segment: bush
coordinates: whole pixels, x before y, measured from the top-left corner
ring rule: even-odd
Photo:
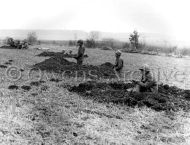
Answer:
[[[36,32],[30,32],[29,34],[28,32],[27,39],[28,44],[32,45],[37,43],[37,36]]]
[[[94,39],[87,39],[85,45],[86,47],[91,48],[95,48],[96,47],[96,43]]]
[[[131,34],[130,35],[129,39],[131,44],[134,49],[138,49],[139,47],[139,35],[137,31],[135,31]]]
[[[96,47],[98,47],[105,50],[116,49],[121,49],[128,48],[129,47],[129,43],[116,40],[114,39],[109,38],[105,39],[101,40],[103,41],[98,41],[96,45],[98,46]]]
[[[76,45],[76,41],[72,40],[69,40],[68,45],[71,46],[75,46]]]
[[[182,48],[184,49],[179,50],[180,55],[185,56],[190,56],[190,49],[186,48]]]

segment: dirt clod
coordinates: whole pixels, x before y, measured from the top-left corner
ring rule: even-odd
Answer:
[[[8,65],[12,65],[12,63],[10,62],[6,62],[3,64]]]
[[[79,135],[77,133],[73,132],[73,136],[77,137]]]
[[[51,78],[50,81],[55,82],[59,82],[60,80],[59,79]]]
[[[7,88],[13,90],[15,89],[16,91],[19,87],[16,85],[11,85]]]
[[[43,81],[34,81],[30,83],[30,86],[39,86],[43,83],[45,82]]]
[[[20,87],[22,88],[22,89],[26,91],[28,91],[32,88],[29,86],[24,85]]]
[[[7,66],[5,65],[0,65],[0,68],[7,68]]]

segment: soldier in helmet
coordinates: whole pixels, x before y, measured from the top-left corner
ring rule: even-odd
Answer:
[[[23,41],[22,45],[22,49],[28,49],[28,45],[26,41]]]
[[[18,41],[15,41],[15,45],[17,49],[21,49],[22,46],[20,40],[16,40]]]
[[[79,46],[78,51],[78,52],[77,56],[73,57],[77,60],[77,64],[79,65],[82,65],[84,59],[85,47],[83,45],[83,41],[82,40],[78,40],[77,43],[78,48]]]
[[[117,72],[120,78],[122,76],[123,64],[123,59],[119,58],[121,57],[121,51],[119,50],[118,49],[115,53],[116,60],[115,61],[114,69],[116,72],[116,74]]]
[[[132,81],[136,84],[135,91],[136,92],[156,92],[157,90],[157,84],[151,73],[150,69],[148,65],[145,65],[139,69],[141,72],[141,74],[142,76],[140,81],[136,81],[134,80]]]

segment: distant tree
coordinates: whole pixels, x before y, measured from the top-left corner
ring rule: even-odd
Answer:
[[[98,31],[93,31],[89,33],[89,36],[87,40],[86,41],[86,47],[92,48],[96,47],[96,42],[99,38],[100,34]]]
[[[74,40],[69,40],[68,43],[69,46],[75,46],[76,45],[76,41]]]
[[[36,42],[37,44],[37,36],[36,32],[29,32],[27,36],[27,42],[31,45],[35,44]]]
[[[131,44],[134,49],[138,49],[139,47],[139,35],[137,31],[135,31],[137,30],[133,31],[132,35],[131,33],[129,39]]]
[[[86,47],[91,48],[95,48],[96,46],[96,44],[94,40],[92,39],[87,39],[85,45]]]
[[[97,31],[91,31],[89,35],[89,39],[94,39],[92,40],[97,41],[99,38],[100,37],[100,33]]]

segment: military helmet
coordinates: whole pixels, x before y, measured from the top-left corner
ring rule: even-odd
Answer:
[[[83,44],[83,40],[79,40],[78,39],[77,44],[81,44],[82,45]]]
[[[140,67],[139,71],[140,70],[147,72],[150,72],[150,68],[149,65],[145,64],[141,67]]]
[[[115,53],[116,55],[121,56],[122,52],[119,50],[118,49]]]

